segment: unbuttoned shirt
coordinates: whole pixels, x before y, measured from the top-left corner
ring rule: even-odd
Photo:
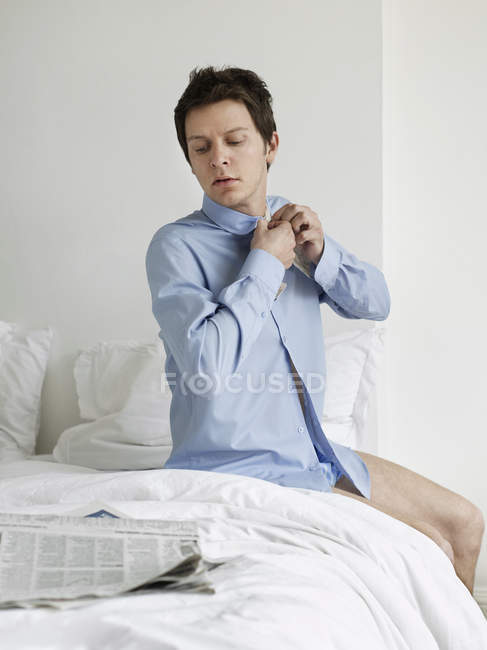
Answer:
[[[202,208],[157,229],[146,252],[146,268],[153,308],[166,354],[164,390],[171,389],[170,423],[173,446],[165,467],[243,474],[285,485],[328,492],[343,475],[361,495],[370,499],[370,475],[364,462],[354,450],[327,439],[321,424],[326,386],[326,362],[320,303],[326,303],[335,312],[346,319],[386,320],[390,309],[390,297],[383,273],[373,265],[358,259],[325,232],[323,252],[317,265],[308,262],[308,273],[294,264],[287,269],[279,259],[262,248],[249,248],[259,216],[252,216],[216,203],[204,192]],[[290,201],[282,196],[267,195],[266,202],[270,215]]]

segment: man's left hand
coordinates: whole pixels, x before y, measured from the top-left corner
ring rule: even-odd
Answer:
[[[286,220],[291,222],[291,225],[295,234],[296,245],[302,249],[304,257],[317,266],[324,249],[324,235],[322,226],[318,216],[310,207],[289,203],[283,206],[272,215],[271,220],[268,225],[269,229],[273,227],[273,222]]]

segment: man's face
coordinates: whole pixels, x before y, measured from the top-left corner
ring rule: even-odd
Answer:
[[[192,170],[205,193],[214,201],[225,206],[253,216],[260,216],[264,214],[266,205],[267,168],[266,163],[271,163],[276,155],[278,144],[277,132],[273,133],[271,144],[265,143],[261,135],[257,130],[244,103],[229,98],[212,104],[191,109],[187,114],[185,124],[188,152]],[[228,184],[214,182],[220,175],[238,179]]]

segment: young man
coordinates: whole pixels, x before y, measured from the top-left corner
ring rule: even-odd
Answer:
[[[277,153],[279,141],[267,86],[254,72],[230,67],[219,71],[211,67],[190,72],[190,81],[175,110],[176,134],[192,171],[204,191],[202,209],[161,227],[154,235],[147,250],[146,265],[153,310],[167,354],[165,373],[172,391],[170,420],[174,447],[165,468],[186,468],[244,474],[286,485],[339,493],[362,501],[414,527],[433,539],[451,559],[457,574],[472,593],[475,569],[484,528],[481,511],[465,498],[393,462],[328,441],[319,420],[323,405],[326,372],[320,306],[324,302],[343,318],[383,320],[388,316],[391,301],[382,271],[354,256],[324,232],[318,215],[308,206],[266,193],[268,171]]]

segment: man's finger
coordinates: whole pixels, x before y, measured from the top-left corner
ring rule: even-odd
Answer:
[[[296,241],[301,245],[308,241],[313,241],[316,237],[317,229],[307,227],[296,234]]]
[[[283,226],[286,224],[287,224],[291,225],[289,221],[285,220],[277,220],[275,221],[269,222],[268,227],[270,229],[281,226]]]
[[[273,221],[282,219],[282,215],[287,208],[291,205],[291,203],[287,203],[276,211],[271,217],[272,222]]]

